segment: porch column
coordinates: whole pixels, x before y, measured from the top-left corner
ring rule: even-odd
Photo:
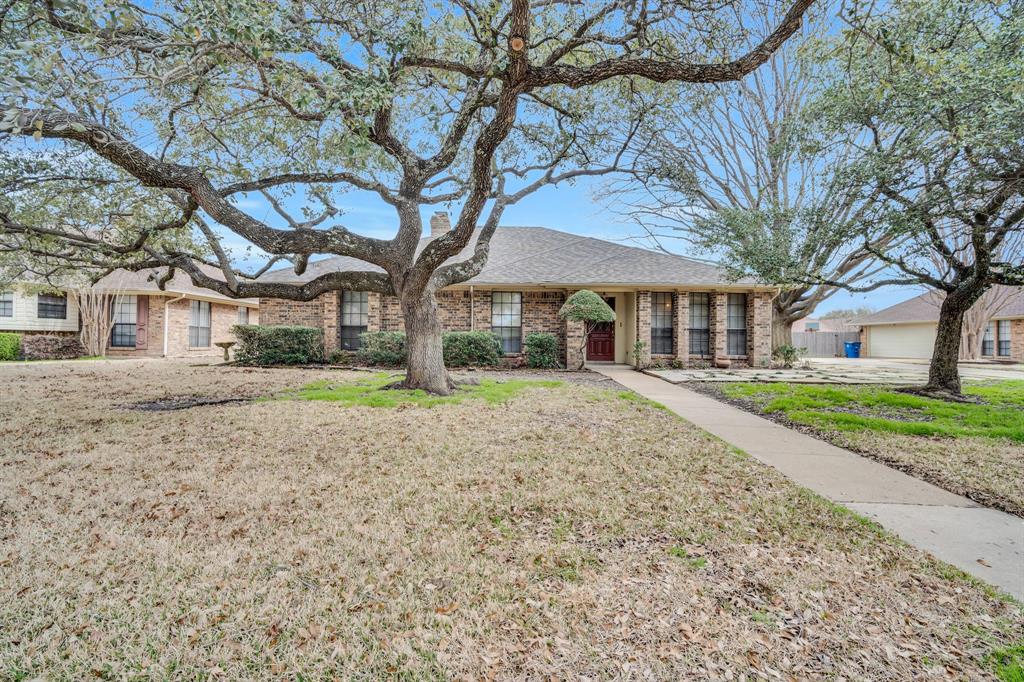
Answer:
[[[689,313],[689,292],[679,291],[674,294],[674,308],[675,316],[673,322],[673,328],[675,359],[686,364],[689,358],[689,342],[688,335]]]
[[[562,331],[565,341],[565,364],[567,369],[576,369],[585,359],[585,349],[581,351],[585,333],[585,323],[581,321],[567,320],[562,320]],[[566,290],[565,295],[566,299],[576,292],[573,290]]]
[[[726,331],[727,317],[727,293],[721,292],[711,292],[710,297],[710,337],[711,353],[714,361],[727,358],[727,335]]]
[[[637,340],[643,342],[644,346],[643,357],[641,361],[641,365],[646,366],[650,362],[651,344],[651,291],[637,291],[636,296],[636,315],[635,320],[636,324],[635,331]],[[627,352],[628,357],[636,364],[636,359],[633,354],[633,350],[631,347]]]
[[[771,357],[771,311],[770,295],[766,292],[751,292],[747,298],[747,323],[748,361],[751,367],[767,366]]]

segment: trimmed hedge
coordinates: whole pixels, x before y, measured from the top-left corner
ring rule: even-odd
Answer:
[[[78,358],[84,356],[84,348],[77,337],[42,334],[32,334],[21,337],[21,354],[24,360],[53,360]]]
[[[231,330],[238,340],[235,357],[238,364],[255,366],[320,364],[326,361],[322,328],[294,326],[234,325]]]
[[[356,353],[356,357],[359,363],[367,365],[400,366],[405,364],[407,356],[406,340],[404,332],[390,331],[379,331],[375,332],[365,332],[360,335],[360,347]]]
[[[11,361],[19,358],[21,351],[21,345],[22,335],[15,333],[0,333],[0,361]]]
[[[446,332],[442,336],[444,365],[448,367],[477,366],[495,366],[499,364],[502,353],[501,343],[497,336],[491,332],[475,331],[457,332]]]
[[[558,339],[554,334],[535,332],[526,335],[524,342],[524,351],[528,367],[535,368],[557,368],[561,366],[558,349]]]
[[[443,353],[444,364],[448,367],[479,366],[497,366],[501,359],[501,346],[497,336],[490,332],[476,331],[478,332],[447,332],[442,335]],[[395,331],[379,331],[360,334],[360,347],[356,354],[357,360],[361,364],[393,367],[405,365],[407,357],[406,333]]]

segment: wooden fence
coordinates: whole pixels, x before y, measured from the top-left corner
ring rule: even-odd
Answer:
[[[803,355],[807,357],[845,357],[844,342],[855,342],[860,340],[860,332],[828,332],[816,331],[814,332],[793,332],[793,345],[797,348],[807,348]]]

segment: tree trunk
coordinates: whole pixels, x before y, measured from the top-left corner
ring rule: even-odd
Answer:
[[[921,392],[956,397],[962,396],[958,365],[964,316],[984,292],[984,286],[974,286],[948,293],[940,308],[936,338],[930,363],[928,383]]]
[[[793,346],[793,341],[792,330],[793,322],[782,317],[776,312],[772,319],[772,347],[773,351],[784,345]]]
[[[441,395],[450,395],[454,386],[443,363],[442,330],[436,302],[433,292],[427,291],[417,296],[402,296],[400,300],[405,326],[408,357],[406,378],[403,383],[405,387],[412,389],[421,389],[430,393]]]

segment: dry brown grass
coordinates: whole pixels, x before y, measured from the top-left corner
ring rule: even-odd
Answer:
[[[470,402],[429,408],[372,409],[319,402],[271,401],[150,414],[116,408],[128,402],[189,394],[208,396],[260,395],[327,377],[328,372],[240,370],[167,363],[106,363],[0,367],[0,595],[0,678],[46,673],[49,677],[266,678],[392,677],[413,678],[732,678],[737,675],[906,680],[913,676],[979,678],[991,675],[981,659],[993,647],[1023,637],[1022,612],[855,517],[820,500],[663,411],[585,385],[531,390],[502,406]]]
[[[1024,517],[1024,445],[1006,440],[972,437],[951,439],[865,431],[861,432],[829,432],[824,435],[833,443],[859,452],[903,470],[952,492],[967,496],[980,503]]]

